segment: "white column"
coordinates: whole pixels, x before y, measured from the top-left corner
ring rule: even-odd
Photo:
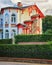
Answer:
[[[16,36],[18,34],[17,30],[17,26],[16,29]]]
[[[5,28],[3,28],[3,39],[5,39]]]
[[[11,14],[9,14],[9,38],[11,38]]]
[[[5,39],[5,15],[3,13],[3,39]]]
[[[16,11],[16,25],[18,24],[18,13]],[[18,30],[17,26],[16,27],[16,36],[18,34]]]

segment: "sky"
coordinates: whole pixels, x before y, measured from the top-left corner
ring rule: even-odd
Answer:
[[[52,0],[0,0],[0,8],[2,8],[8,6],[12,6],[18,2],[20,1],[24,3],[22,4],[29,5],[36,3],[37,5],[45,15],[45,11],[48,10],[52,10]],[[38,2],[37,3],[37,1],[38,1]],[[40,1],[40,2],[39,3],[39,1]],[[45,2],[42,2],[43,1]]]

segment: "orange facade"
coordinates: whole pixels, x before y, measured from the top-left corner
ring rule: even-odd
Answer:
[[[21,23],[17,24],[18,31],[19,29],[19,32],[21,28],[22,32],[21,34],[40,34],[42,31],[41,27],[42,23],[41,22],[43,21],[41,21],[44,16],[43,14],[37,6],[38,5],[33,5],[29,6],[25,8],[22,8],[21,10],[23,15],[26,9],[28,10],[29,17],[30,15],[30,20],[26,20],[22,23],[24,24],[19,24]],[[36,11],[36,14],[31,15],[32,11]],[[41,20],[40,21],[40,19],[41,19]]]

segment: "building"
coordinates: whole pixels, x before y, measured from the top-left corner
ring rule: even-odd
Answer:
[[[37,34],[42,34],[42,18],[45,16],[43,14],[37,6],[37,5],[24,6],[20,3],[22,2],[18,2],[18,3],[17,7],[6,7],[1,9],[0,16],[0,39],[12,38],[14,35],[23,34],[23,35],[26,34],[24,35],[28,34],[26,35],[30,34],[34,34],[32,35]]]

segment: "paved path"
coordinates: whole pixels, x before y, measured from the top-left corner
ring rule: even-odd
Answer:
[[[48,64],[52,64],[52,60],[44,59],[40,59],[28,58],[16,58],[4,57],[0,57],[0,62],[20,62],[33,63],[41,63]]]
[[[47,44],[47,42],[20,42],[17,44],[22,45],[30,45],[28,44],[38,45]]]
[[[39,64],[31,63],[27,63],[15,62],[0,62],[0,65],[52,65],[52,64]]]

